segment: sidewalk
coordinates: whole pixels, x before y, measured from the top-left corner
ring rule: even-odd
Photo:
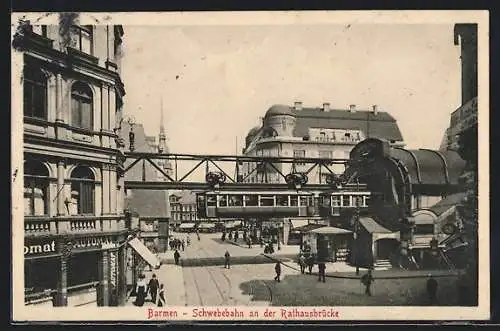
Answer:
[[[434,277],[441,277],[458,276],[461,270],[443,270],[439,269],[435,270],[407,270],[394,268],[386,270],[373,271],[373,275],[374,279],[390,279],[413,278],[427,278],[430,273]],[[356,275],[356,268],[344,262],[334,262],[332,263],[326,263],[326,277],[336,278],[359,279],[363,274],[367,272],[368,268],[359,268],[359,275]],[[284,261],[276,256],[268,254],[261,254],[264,256],[275,261],[281,261],[282,265],[297,271],[300,272],[300,268],[295,261]],[[312,275],[318,275],[317,270],[317,266],[315,265]],[[306,275],[307,274],[307,267],[306,270]]]
[[[147,281],[152,278],[151,277],[154,273],[161,284],[164,284],[166,304],[168,306],[186,306],[186,298],[184,278],[182,267],[178,265],[162,263],[159,269],[150,271],[143,271]],[[173,252],[169,251],[157,255],[160,260],[169,259],[173,259]],[[127,301],[127,306],[134,306],[135,297],[130,297]],[[154,306],[155,304],[147,300],[143,307]],[[149,294],[146,300],[152,299]]]

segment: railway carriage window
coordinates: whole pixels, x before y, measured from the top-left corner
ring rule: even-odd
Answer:
[[[332,207],[337,207],[341,206],[341,203],[340,196],[336,195],[333,195],[331,198]]]
[[[350,195],[342,195],[342,206],[345,207],[350,207],[351,205],[351,199]]]
[[[228,206],[227,201],[227,197],[226,195],[222,195],[220,196],[219,197],[218,206],[221,207],[226,207]]]
[[[210,207],[215,207],[216,205],[216,196],[210,195],[208,196],[207,197],[207,206]]]
[[[300,206],[308,206],[308,202],[309,202],[308,196],[300,196]]]
[[[298,196],[293,195],[291,196],[290,197],[290,206],[296,207],[297,205],[298,207]]]
[[[244,196],[245,206],[258,206],[258,196],[254,195],[246,195]]]
[[[363,206],[367,207],[370,200],[370,196],[364,196],[363,199]]]
[[[242,206],[243,204],[243,199],[242,195],[232,195],[234,196],[229,196],[229,206]]]
[[[277,206],[288,206],[288,196],[286,195],[279,195],[277,196],[276,197],[276,202]]]
[[[270,195],[261,195],[260,200],[260,206],[274,206],[274,196]]]

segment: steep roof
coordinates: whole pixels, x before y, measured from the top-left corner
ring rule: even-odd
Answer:
[[[465,192],[459,192],[461,193],[456,193],[448,196],[429,208],[431,210],[437,214],[435,215],[440,215],[444,212],[448,210],[448,209],[461,203],[464,198],[465,198],[466,194]]]
[[[294,116],[294,114],[291,107],[286,105],[281,105],[277,104],[270,107],[267,111],[265,115],[265,117],[273,116],[278,115],[285,115]]]
[[[396,121],[391,115],[386,112],[379,111],[375,114],[374,112],[366,110],[357,110],[353,112],[347,110],[333,109],[325,111],[321,108],[304,108],[299,110],[292,109],[292,113],[296,116],[296,125],[292,135],[299,137],[303,137],[308,135],[309,128],[342,129],[355,129],[363,131],[366,137],[386,139],[387,140],[402,141],[403,138]]]
[[[177,192],[170,194],[176,196],[179,198],[178,203],[183,204],[189,205],[190,204],[195,204],[196,202],[196,194],[190,191],[180,191],[178,192]]]
[[[132,195],[125,197],[125,208],[131,211],[139,214],[139,217],[162,217],[160,218],[170,217],[168,202],[168,191],[152,190],[133,190]]]
[[[373,219],[369,217],[362,217],[358,220],[366,230],[370,233],[390,233],[393,232],[378,223]]]

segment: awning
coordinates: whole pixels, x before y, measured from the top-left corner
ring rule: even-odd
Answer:
[[[155,268],[159,268],[160,266],[160,262],[156,256],[137,238],[134,238],[128,242],[133,249],[150,265]]]
[[[347,234],[352,233],[352,231],[340,228],[334,227],[327,226],[319,228],[309,231],[309,233],[324,234]]]
[[[198,227],[201,228],[214,228],[215,226],[215,224],[213,223],[200,223]]]
[[[309,224],[309,221],[306,219],[294,219],[290,220],[291,225],[293,229],[295,229],[299,227],[305,226]]]
[[[195,225],[195,223],[181,223],[179,227],[181,229],[186,229],[193,228]]]
[[[361,217],[359,221],[362,226],[369,232],[367,233],[391,233],[393,232],[389,230],[384,227],[371,218],[369,217]]]
[[[294,228],[293,231],[304,233],[310,232],[311,230],[323,227],[325,226],[321,224],[311,223],[300,227]]]

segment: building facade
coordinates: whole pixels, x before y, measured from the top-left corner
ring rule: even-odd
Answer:
[[[274,105],[269,108],[264,116],[262,125],[251,129],[246,137],[246,144],[242,154],[246,156],[279,157],[335,159],[349,159],[349,153],[356,144],[367,138],[379,138],[389,141],[392,146],[404,147],[404,141],[396,120],[388,112],[380,111],[375,104],[370,111],[357,109],[356,105],[350,105],[348,109],[331,109],[329,103],[324,103],[322,107],[303,107],[302,102],[295,102],[293,106],[281,105]],[[245,182],[256,183],[284,183],[284,180],[278,172],[270,167],[264,168],[258,168],[255,163],[244,163],[241,172]],[[294,172],[307,172],[312,165],[298,161],[293,164],[275,164],[276,168],[284,175]],[[326,183],[326,177],[330,174],[327,170],[317,167],[308,172],[308,183]],[[289,233],[294,222],[302,224],[304,220],[275,219],[281,230],[283,243],[287,243]],[[341,164],[334,164],[329,167],[335,174],[342,174],[346,168]]]
[[[202,222],[206,222],[206,219],[199,218],[197,210],[196,197],[196,193],[189,191],[179,191],[171,194],[169,198],[171,213],[171,223],[173,227],[179,228],[184,223],[191,224],[193,225]]]
[[[121,45],[124,32],[122,26],[102,25],[79,25],[79,14],[59,14],[59,25],[33,25],[27,21],[21,22],[13,40],[13,46],[23,57],[23,69],[21,85],[23,92],[24,134],[23,150],[24,156],[24,210],[25,304],[42,304],[58,306],[78,306],[83,305],[116,306],[124,302],[126,294],[124,269],[126,261],[125,247],[127,234],[123,210],[123,156],[115,133],[116,123],[121,118],[122,101],[125,91],[120,76]]]

